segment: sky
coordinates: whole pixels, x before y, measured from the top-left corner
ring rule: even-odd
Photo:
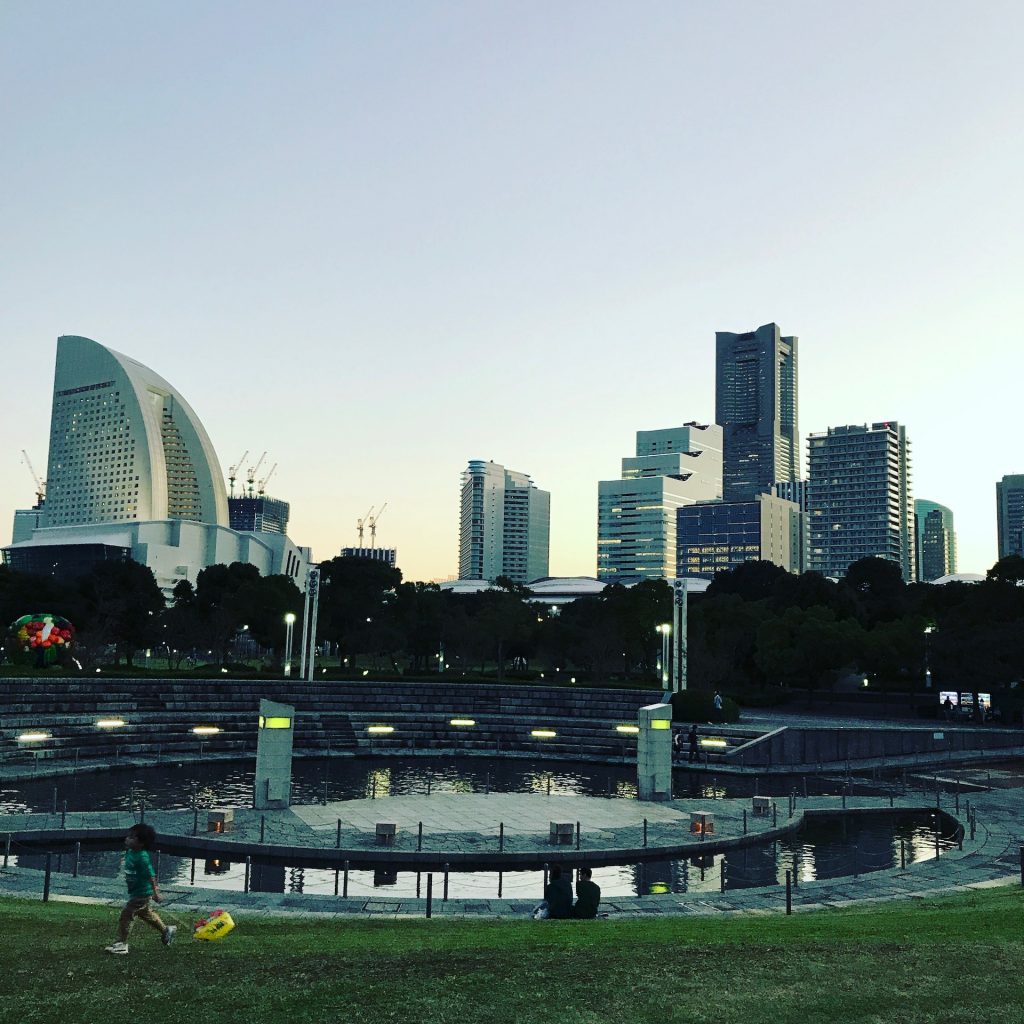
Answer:
[[[460,475],[469,459],[494,459],[551,491],[551,575],[595,574],[597,480],[616,478],[638,430],[714,420],[714,331],[744,331],[772,321],[799,338],[800,437],[838,425],[900,420],[912,441],[914,494],[953,508],[961,571],[984,572],[996,559],[995,481],[1024,469],[1020,416],[1024,317],[1024,65],[1019,56],[1024,4],[899,0],[676,3],[531,2],[70,2],[0,0],[0,540],[8,539],[12,510],[32,504],[34,485],[20,450],[45,474],[56,336],[82,334],[151,366],[185,396],[207,428],[225,471],[246,451],[277,467],[267,492],[291,502],[291,537],[322,561],[357,541],[356,519],[386,502],[376,541],[396,548],[407,580],[456,575]]]

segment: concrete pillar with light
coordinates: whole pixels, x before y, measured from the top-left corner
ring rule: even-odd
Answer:
[[[290,807],[290,797],[295,710],[293,706],[261,698],[259,712],[257,750],[253,809],[276,809]]]
[[[641,707],[638,712],[637,767],[638,799],[652,801],[667,801],[672,799],[672,705],[665,702]]]
[[[294,625],[297,616],[292,612],[288,612],[284,617],[286,628],[284,675],[286,677],[290,677],[291,673]]]

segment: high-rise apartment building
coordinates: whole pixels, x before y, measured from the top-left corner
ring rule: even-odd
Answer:
[[[1006,475],[996,484],[997,506],[998,554],[1002,558],[1012,555],[1024,555],[1024,474]]]
[[[282,500],[261,495],[232,497],[228,497],[229,525],[233,530],[243,531],[286,534],[290,515],[290,504]]]
[[[713,578],[717,572],[732,569],[747,561],[756,560],[769,561],[790,572],[800,573],[803,561],[801,520],[802,514],[798,505],[775,495],[760,494],[753,501],[701,503],[680,508],[677,512],[678,576]]]
[[[957,571],[956,544],[952,511],[944,505],[923,499],[914,499],[917,576],[919,581],[930,582]]]
[[[510,470],[492,461],[472,460],[462,475],[460,522],[459,575],[461,579],[493,580],[502,575],[522,584],[548,576],[550,536],[550,493],[539,489],[526,474]]]
[[[148,566],[167,594],[180,579],[195,580],[199,571],[212,564],[238,561],[256,565],[263,574],[285,574],[304,585],[310,552],[292,544],[284,534],[241,532],[229,528],[227,493],[216,453],[202,423],[180,393],[151,369],[86,337],[66,336],[58,338],[52,406],[46,499],[39,526],[4,550],[4,560],[18,570],[45,574],[81,573],[100,561],[130,559]]]
[[[910,447],[905,428],[895,422],[878,422],[869,427],[856,425],[830,428],[823,434],[812,434],[809,439],[808,511],[809,519],[809,568],[835,578],[844,576],[852,563],[864,557],[881,557],[898,563],[906,582],[915,579],[915,552]]]
[[[783,337],[777,324],[771,323],[745,333],[716,332],[716,420],[723,430],[724,456],[724,501],[750,501],[758,494],[771,492],[773,484],[795,480],[799,478],[798,391],[798,338],[791,336]]]
[[[646,579],[662,579],[675,577],[677,561],[677,509],[697,502],[721,500],[722,489],[722,429],[718,426],[689,423],[681,427],[636,433],[636,456],[622,458],[622,478],[598,482],[597,576],[601,582],[631,584]]]

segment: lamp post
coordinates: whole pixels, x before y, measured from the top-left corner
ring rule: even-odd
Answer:
[[[661,658],[659,663],[661,683],[663,691],[669,688],[670,673],[669,654],[669,638],[672,631],[672,627],[670,623],[663,623],[656,626],[657,631],[661,636],[662,641],[661,646]]]
[[[313,677],[316,647],[316,637],[319,597],[320,571],[319,567],[315,566],[310,569],[307,593],[311,603],[310,624],[310,641],[307,682],[312,682]]]
[[[285,656],[284,673],[284,677],[290,677],[291,673],[292,648],[293,644],[293,628],[296,617],[294,613],[290,612],[283,617],[286,625],[286,637],[285,644],[286,652]]]
[[[929,691],[932,687],[932,670],[929,664],[929,657],[932,635],[935,631],[935,626],[925,626],[925,689]]]
[[[674,669],[672,681],[672,692],[681,692],[687,690],[687,623],[688,617],[687,580],[678,578],[673,581],[673,610],[674,620],[673,637]]]

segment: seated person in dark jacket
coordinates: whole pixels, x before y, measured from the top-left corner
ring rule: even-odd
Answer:
[[[572,909],[572,917],[579,919],[589,919],[596,918],[600,899],[600,887],[592,881],[592,870],[588,867],[583,867],[579,869],[576,887],[577,900]]]
[[[544,891],[544,898],[548,906],[548,917],[552,919],[566,919],[571,917],[573,896],[571,883],[569,879],[563,876],[561,865],[556,864],[551,867],[549,882]]]

